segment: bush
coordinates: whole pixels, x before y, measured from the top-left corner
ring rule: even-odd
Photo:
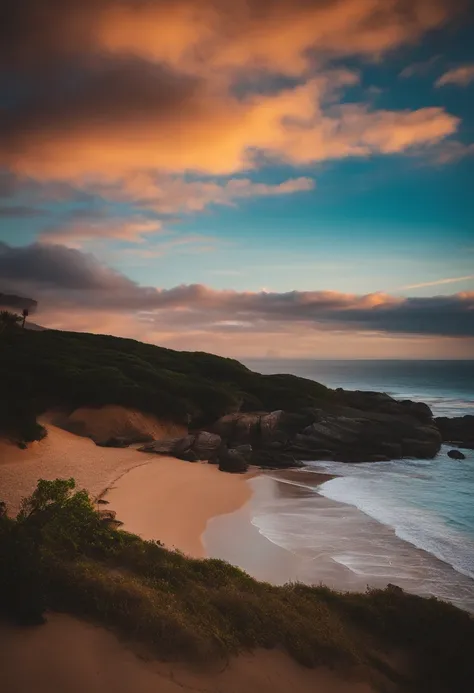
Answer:
[[[0,380],[3,392],[9,395],[0,399],[0,425],[4,432],[10,432],[22,440],[36,440],[42,432],[33,426],[37,416],[49,408],[60,407],[72,410],[81,406],[100,407],[109,404],[131,407],[172,421],[197,427],[207,426],[223,415],[237,411],[286,409],[294,411],[302,407],[314,406],[331,397],[331,391],[318,383],[288,375],[264,376],[251,371],[237,361],[199,352],[180,352],[117,337],[68,332],[11,330],[1,335],[2,356],[0,363]]]
[[[290,584],[280,587],[258,582],[239,569],[219,560],[195,560],[167,550],[158,542],[144,541],[103,521],[85,491],[77,491],[73,480],[40,481],[36,490],[24,503],[16,520],[9,519],[0,503],[0,609],[5,615],[23,623],[40,623],[45,609],[54,609],[90,619],[149,646],[160,658],[207,659],[258,647],[283,648],[299,662],[307,666],[324,665],[346,667],[360,664],[371,682],[398,682],[400,690],[432,693],[471,692],[474,673],[474,622],[469,615],[446,603],[409,595],[397,588],[369,591],[365,594],[342,594],[323,587]],[[407,671],[399,672],[388,664],[391,652],[411,663]]]

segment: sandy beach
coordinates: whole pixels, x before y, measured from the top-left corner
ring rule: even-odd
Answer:
[[[158,539],[168,547],[177,549],[192,557],[205,557],[205,553],[201,538],[209,520],[213,517],[233,512],[249,501],[252,491],[246,481],[254,474],[237,475],[220,472],[216,466],[205,463],[191,463],[168,457],[155,456],[148,464],[136,468],[119,478],[108,491],[105,497],[110,503],[109,508],[117,513],[117,518],[124,523],[124,528],[146,539]]]
[[[48,435],[44,440],[31,444],[25,451],[5,441],[0,441],[0,500],[5,500],[10,514],[16,514],[22,499],[33,491],[39,479],[75,478],[78,488],[86,488],[94,498],[105,495],[109,504],[108,509],[114,510],[126,529],[146,539],[158,539],[170,548],[174,548],[194,557],[205,557],[201,536],[212,517],[234,511],[249,501],[252,490],[245,481],[254,474],[240,475],[227,474],[206,463],[189,463],[174,458],[139,452],[132,448],[119,449],[98,447],[90,439],[79,436],[47,423]]]

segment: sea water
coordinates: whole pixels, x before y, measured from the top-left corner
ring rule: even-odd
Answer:
[[[409,459],[367,464],[345,464],[333,462],[308,463],[316,470],[336,475],[334,479],[314,488],[314,500],[295,500],[256,511],[252,522],[264,536],[288,550],[307,551],[310,545],[318,552],[318,542],[314,540],[318,527],[322,529],[329,516],[318,506],[317,495],[351,506],[394,531],[397,537],[426,552],[454,569],[459,576],[459,589],[471,604],[474,600],[474,451],[464,450],[466,460],[453,460],[446,455],[450,448],[444,445],[435,460],[417,460]],[[247,361],[249,367],[264,373],[291,373],[316,380],[332,387],[386,392],[396,398],[424,401],[431,407],[435,416],[458,416],[474,413],[474,361],[260,361]],[[365,559],[350,550],[351,543],[360,539],[361,526],[354,522],[354,537],[348,521],[334,551],[334,558],[355,572],[367,573],[367,582],[370,582],[370,567],[362,565]],[[456,602],[456,577],[440,570],[439,585],[431,592]],[[393,582],[402,568],[403,560],[392,555],[387,548],[387,575]],[[432,578],[430,562],[421,561],[417,568],[418,573],[425,571],[427,582]],[[383,548],[376,546],[378,538],[374,535],[366,541],[378,550],[378,572]],[[464,576],[473,580],[470,596],[470,583]],[[319,516],[318,524],[311,522]]]

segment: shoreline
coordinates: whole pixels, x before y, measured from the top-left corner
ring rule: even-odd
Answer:
[[[474,582],[426,551],[397,536],[392,528],[369,516],[354,506],[327,498],[315,490],[316,486],[335,478],[334,474],[305,470],[253,470],[243,475],[222,473],[213,464],[185,462],[174,458],[139,452],[133,448],[119,449],[98,447],[90,440],[48,425],[48,437],[24,451],[10,445],[11,458],[0,462],[0,487],[10,513],[17,509],[22,498],[33,491],[39,478],[75,477],[78,488],[88,489],[95,503],[107,497],[107,509],[115,512],[124,529],[147,539],[160,540],[167,548],[175,549],[195,558],[220,558],[241,568],[258,579],[278,584],[295,581],[313,584],[321,582],[341,591],[365,591],[368,584],[381,588],[390,582],[424,596],[435,595],[474,613]],[[291,533],[290,541],[285,541],[285,531]],[[0,452],[7,450],[0,440]]]
[[[202,539],[208,523],[214,518],[234,512],[246,504],[253,493],[247,481],[260,473],[252,470],[245,474],[231,474],[219,471],[216,467],[205,462],[190,463],[171,457],[154,455],[153,459],[122,474],[103,494],[108,502],[108,509],[116,513],[116,518],[122,523],[122,528],[147,540],[159,540],[169,549],[174,549],[195,558],[207,558]]]
[[[474,614],[474,581],[428,552],[397,536],[394,529],[369,516],[354,506],[329,499],[318,493],[314,486],[319,485],[316,478],[313,487],[266,472],[249,482],[254,492],[247,504],[233,513],[210,520],[203,538],[207,554],[238,566],[259,580],[281,585],[287,582],[302,582],[306,584],[324,584],[334,590],[365,592],[368,586],[384,588],[390,583],[425,597],[434,596],[453,603],[462,609]],[[225,537],[239,535],[239,544],[228,542]],[[312,478],[320,475],[307,472]]]

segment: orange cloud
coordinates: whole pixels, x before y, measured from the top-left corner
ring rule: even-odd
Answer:
[[[65,223],[57,227],[53,227],[45,230],[39,235],[39,240],[46,243],[59,243],[71,247],[80,247],[84,241],[114,239],[132,242],[143,242],[146,235],[159,233],[162,229],[161,222],[156,220],[136,219],[126,220],[120,219],[86,218],[84,220],[76,219]]]
[[[456,13],[463,2],[446,0],[312,0],[163,0],[22,0],[20,12],[15,5],[8,6],[2,16],[0,31],[0,62],[9,65],[38,65],[83,53],[103,52],[138,55],[195,73],[209,70],[264,69],[286,74],[302,74],[311,64],[314,57],[358,55],[375,57],[402,44],[415,41],[425,33],[440,26]]]
[[[443,74],[436,82],[436,86],[439,87],[451,84],[459,86],[466,86],[474,81],[474,64],[466,64],[452,69]]]
[[[424,108],[413,111],[371,111],[363,105],[343,105],[324,108],[325,99],[334,92],[334,86],[354,82],[354,75],[345,71],[333,71],[296,87],[281,90],[275,94],[259,94],[240,99],[228,93],[217,93],[199,79],[174,80],[170,74],[148,68],[145,72],[137,72],[137,64],[122,66],[119,82],[112,80],[108,67],[67,100],[51,98],[28,104],[28,110],[0,118],[3,133],[0,137],[0,161],[19,174],[40,178],[84,179],[92,177],[115,179],[138,170],[151,169],[173,172],[196,171],[209,174],[225,175],[254,166],[255,151],[292,164],[303,164],[352,156],[367,156],[373,153],[395,153],[438,142],[456,131],[460,120],[439,108]]]
[[[210,205],[234,205],[238,199],[286,195],[313,190],[315,186],[314,180],[307,177],[289,179],[277,184],[269,184],[254,182],[247,178],[234,178],[221,182],[207,180],[187,181],[181,177],[160,175],[149,171],[138,171],[117,182],[96,184],[95,190],[110,199],[121,200],[132,200],[141,207],[150,209],[163,214],[183,213],[201,211]]]
[[[233,0],[202,0],[198,3],[187,0],[167,2],[122,3],[103,8],[98,12],[93,39],[108,50],[118,52],[128,51],[155,60],[164,61],[182,70],[193,72],[214,69],[220,70],[263,69],[290,75],[299,75],[306,71],[315,57],[320,60],[322,56],[360,55],[377,56],[404,43],[414,41],[424,33],[439,26],[453,13],[452,5],[445,0],[413,0],[408,4],[400,0],[315,0]]]

